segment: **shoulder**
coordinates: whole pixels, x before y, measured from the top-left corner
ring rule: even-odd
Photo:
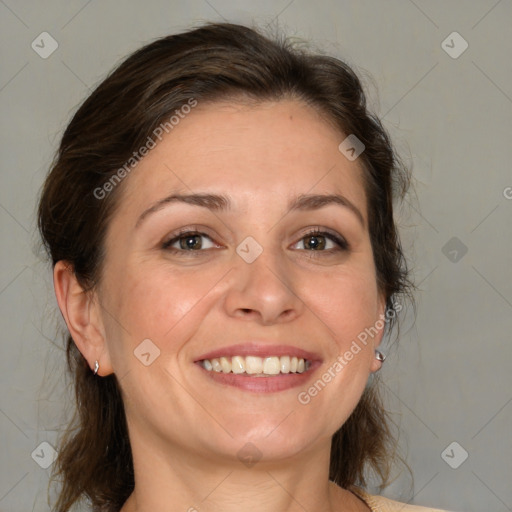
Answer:
[[[361,489],[353,486],[350,490],[365,502],[370,508],[372,512],[449,512],[433,508],[407,504],[399,502],[380,496],[370,495]]]

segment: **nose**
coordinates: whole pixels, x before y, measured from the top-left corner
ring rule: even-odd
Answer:
[[[237,261],[232,283],[225,298],[225,306],[227,314],[232,317],[254,321],[264,325],[288,322],[298,317],[303,312],[304,304],[295,290],[296,285],[292,270],[284,259],[278,255],[278,251],[265,250],[253,263],[248,263],[236,255]]]

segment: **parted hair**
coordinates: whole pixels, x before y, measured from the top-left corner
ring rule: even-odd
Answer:
[[[289,99],[296,99],[314,108],[340,132],[340,140],[353,133],[366,147],[358,159],[363,170],[370,235],[379,291],[385,295],[387,309],[391,311],[397,296],[406,295],[411,286],[393,214],[393,201],[403,198],[409,183],[409,173],[400,160],[379,118],[369,111],[361,82],[352,68],[341,59],[312,52],[284,37],[263,35],[260,31],[245,26],[223,23],[205,25],[185,32],[161,38],[134,52],[103,80],[79,107],[66,128],[42,189],[38,209],[38,226],[45,247],[53,265],[62,260],[67,261],[85,292],[92,291],[101,280],[107,228],[122,195],[122,183],[106,193],[104,184],[114,177],[139,148],[144,146],[161,124],[192,99],[198,103],[229,99],[244,102]],[[95,512],[118,512],[134,488],[133,463],[120,387],[115,374],[102,378],[95,376],[68,333],[66,347],[67,361],[76,396],[75,415],[61,438],[53,478],[61,483],[54,511],[66,512],[82,500],[88,501]],[[379,395],[378,378],[365,389],[361,399],[349,418],[333,436],[329,478],[344,488],[364,484],[369,470],[378,475],[384,485],[388,478],[395,445],[388,418]],[[394,327],[392,318],[386,329]]]

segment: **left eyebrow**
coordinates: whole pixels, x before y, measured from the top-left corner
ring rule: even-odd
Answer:
[[[344,196],[339,194],[328,194],[326,195],[323,194],[319,195],[299,195],[289,206],[289,211],[300,210],[300,211],[315,210],[333,204],[339,205],[348,208],[358,219],[363,227],[365,227],[365,220],[360,210],[348,199]]]

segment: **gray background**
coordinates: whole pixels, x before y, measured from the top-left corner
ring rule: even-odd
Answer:
[[[34,221],[35,200],[61,134],[75,107],[118,61],[144,43],[208,20],[279,25],[287,34],[313,40],[315,47],[342,57],[359,69],[369,89],[370,103],[381,116],[407,163],[414,168],[416,192],[398,213],[405,246],[419,287],[416,323],[407,315],[399,342],[393,346],[382,373],[387,402],[400,426],[400,443],[415,477],[401,476],[386,490],[389,497],[458,511],[499,512],[512,510],[511,403],[512,255],[512,174],[509,156],[512,119],[512,1],[399,0],[387,1],[281,0],[260,2],[211,0],[125,2],[0,0],[1,67],[0,92],[2,146],[0,204],[1,261],[0,288],[2,351],[0,359],[0,425],[2,444],[0,475],[0,511],[47,511],[46,492],[49,470],[40,468],[33,458],[43,462],[52,454],[40,442],[55,443],[56,432],[70,414],[63,405],[69,391],[63,372],[61,341],[54,332],[62,325],[53,296],[49,268],[38,252]],[[30,46],[46,30],[60,45],[52,55],[43,60]],[[456,30],[470,46],[457,58],[452,58],[441,45]],[[446,42],[452,52],[461,50],[460,40],[450,38]]]

